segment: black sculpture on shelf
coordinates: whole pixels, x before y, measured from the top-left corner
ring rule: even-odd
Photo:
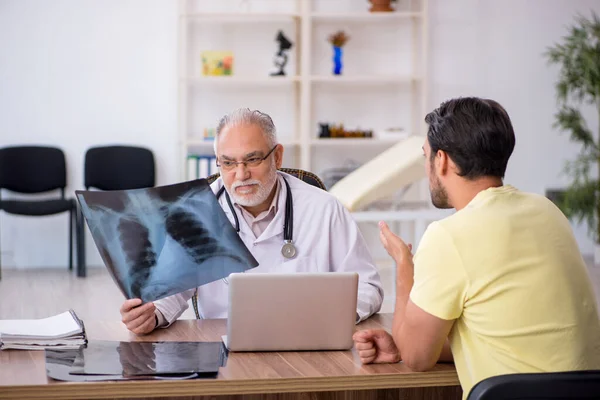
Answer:
[[[320,130],[319,133],[319,138],[373,138],[373,130],[359,130],[361,129],[349,130],[345,129],[343,124],[339,124],[319,123]]]
[[[327,138],[331,137],[331,136],[328,123],[319,123],[320,129],[319,137],[322,138]]]
[[[277,35],[276,40],[279,44],[279,49],[275,56],[274,61],[275,65],[279,70],[270,74],[272,76],[286,76],[284,68],[287,63],[288,59],[287,51],[292,48],[293,44],[290,40],[286,38],[282,31],[280,30]]]

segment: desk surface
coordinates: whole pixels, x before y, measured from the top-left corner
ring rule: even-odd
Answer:
[[[100,398],[160,397],[173,396],[199,396],[340,391],[375,389],[459,386],[454,364],[438,364],[431,372],[415,373],[402,364],[361,365],[355,349],[348,351],[296,352],[230,353],[225,367],[221,368],[217,379],[168,381],[86,382],[82,383],[60,382],[47,378],[43,351],[28,351],[10,350],[0,351],[0,399],[11,399],[29,397],[46,399],[71,398],[89,399]],[[105,322],[85,321],[89,340],[140,341],[219,341],[226,331],[226,320],[180,320],[167,329],[158,330],[149,335],[139,337],[127,331],[123,324],[115,321]],[[379,314],[358,325],[357,329],[374,328],[391,328],[392,314]]]

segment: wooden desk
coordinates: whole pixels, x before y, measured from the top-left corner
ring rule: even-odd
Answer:
[[[0,352],[0,399],[86,399],[197,398],[201,399],[205,396],[219,396],[223,398],[272,400],[277,399],[329,399],[333,400],[350,399],[354,400],[371,399],[460,399],[462,393],[453,364],[438,364],[431,372],[415,373],[402,364],[362,365],[355,351],[305,352],[230,353],[225,367],[221,368],[217,379],[168,381],[87,382],[83,383],[57,382],[46,376],[44,351],[28,351],[6,350]],[[138,337],[128,332],[121,322],[86,322],[87,337],[92,340],[141,341],[218,341],[226,332],[226,320],[180,320],[167,329],[157,331],[147,336]],[[391,328],[392,315],[388,314],[379,314],[360,324],[357,328]]]

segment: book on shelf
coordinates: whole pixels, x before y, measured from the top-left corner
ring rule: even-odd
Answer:
[[[187,180],[190,180],[206,178],[211,175],[218,172],[218,169],[216,165],[216,157],[212,155],[205,155],[189,154],[187,157],[187,172],[186,176]]]
[[[60,314],[46,318],[38,319],[0,320],[0,350],[16,349],[29,350],[62,349],[77,349],[82,345],[87,343],[84,325],[73,310],[69,310]]]

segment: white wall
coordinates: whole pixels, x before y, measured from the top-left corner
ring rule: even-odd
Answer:
[[[177,2],[172,0],[60,0],[46,1],[24,0],[0,0],[0,146],[27,143],[58,145],[66,151],[69,173],[69,192],[82,187],[83,153],[92,145],[118,143],[144,144],[153,150],[157,161],[158,185],[172,182],[178,179],[177,114]],[[591,8],[600,13],[600,2],[592,0],[430,0],[430,107],[450,97],[472,95],[494,98],[506,107],[512,118],[517,135],[517,146],[508,170],[507,181],[524,190],[543,193],[546,188],[564,186],[568,181],[560,175],[564,162],[576,154],[578,148],[551,128],[555,105],[553,85],[557,70],[548,67],[541,55],[547,46],[558,40],[576,12],[588,13]],[[63,215],[41,218],[12,217],[1,213],[2,265],[21,268],[66,265],[67,216]],[[592,245],[582,228],[577,233],[582,251],[591,253]],[[101,264],[95,249],[88,239],[88,261],[92,264]]]
[[[431,0],[430,102],[433,107],[449,97],[472,95],[493,98],[506,108],[512,120],[517,138],[515,151],[509,163],[506,181],[521,189],[543,194],[547,188],[564,187],[570,181],[562,173],[565,161],[574,158],[580,148],[569,141],[568,134],[561,134],[552,128],[553,115],[556,111],[554,85],[558,70],[555,66],[549,67],[542,53],[567,33],[566,26],[572,23],[574,15],[581,13],[589,17],[592,10],[600,14],[600,2],[596,0],[499,0]],[[582,252],[593,253],[593,245],[584,228],[576,226],[576,233]],[[590,108],[585,114],[592,122],[591,127],[598,132],[597,116]]]
[[[143,144],[153,150],[156,157],[158,184],[173,182],[178,176],[177,166],[177,35],[176,2],[168,0],[124,0],[114,1],[92,0],[58,0],[46,1],[24,0],[1,0],[0,5],[0,146],[23,143],[57,145],[65,150],[68,168],[68,192],[81,188],[83,184],[83,156],[86,149],[94,145],[118,143],[129,144]],[[67,266],[67,235],[68,219],[66,214],[43,218],[15,217],[1,213],[2,262],[6,267]],[[88,239],[89,262],[100,264],[94,244]]]

